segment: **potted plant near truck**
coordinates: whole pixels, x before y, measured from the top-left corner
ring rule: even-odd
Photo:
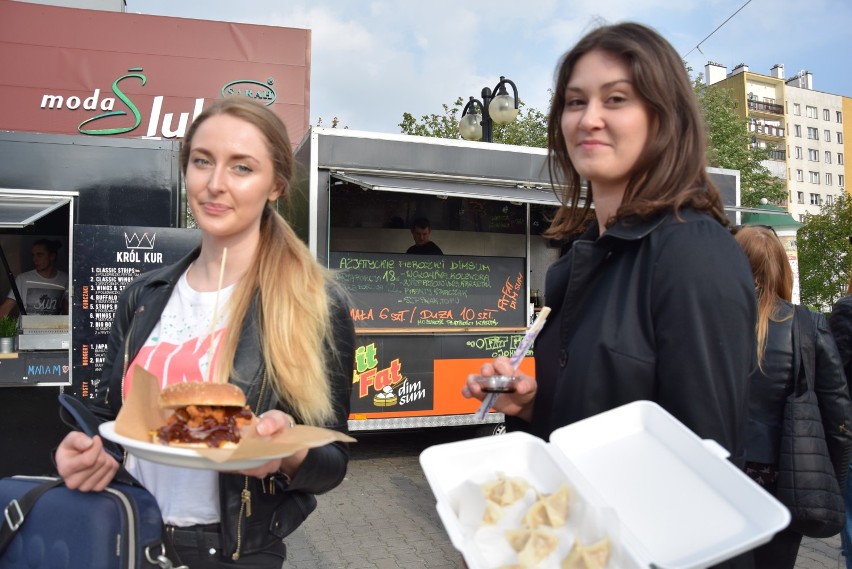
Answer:
[[[14,339],[17,329],[17,319],[10,316],[0,317],[0,353],[10,353],[14,351]]]

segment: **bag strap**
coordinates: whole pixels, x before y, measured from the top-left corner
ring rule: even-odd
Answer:
[[[28,514],[34,506],[39,497],[52,488],[62,485],[64,482],[60,477],[37,485],[24,494],[20,499],[12,499],[4,508],[4,521],[2,527],[0,527],[0,556],[1,556],[25,520]]]
[[[796,304],[794,314],[793,338],[794,352],[794,359],[798,356],[800,368],[797,377],[797,383],[800,375],[804,375],[806,383],[806,390],[814,390],[814,378],[816,357],[815,352],[815,326],[809,308]],[[796,389],[796,393],[799,393],[797,384]]]

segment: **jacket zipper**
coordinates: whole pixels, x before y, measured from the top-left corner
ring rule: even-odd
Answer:
[[[241,492],[241,503],[236,526],[236,548],[230,557],[235,561],[239,560],[241,552],[241,539],[242,535],[241,528],[243,517],[247,518],[252,515],[251,508],[251,493],[248,488],[249,484],[249,477],[245,475],[243,489]],[[268,374],[264,370],[263,379],[256,403],[254,409],[258,409],[265,393],[268,379]]]

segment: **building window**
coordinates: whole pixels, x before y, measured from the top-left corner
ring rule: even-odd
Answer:
[[[844,157],[843,153],[837,153],[837,162],[839,165],[843,165],[844,163]]]
[[[833,205],[835,201],[835,197],[832,195],[827,195],[826,198],[826,203],[829,205]]]
[[[828,121],[830,121],[830,110],[828,109],[823,109],[823,120]]]
[[[843,174],[839,174],[841,175],[838,175],[838,186],[842,188],[841,189],[844,187],[845,183],[845,177]]]
[[[810,196],[810,205],[820,205],[820,195],[816,193],[811,193]]]
[[[806,106],[806,116],[809,118],[818,118],[817,112],[817,108],[813,106]]]
[[[804,204],[804,192],[800,191],[798,191],[797,194],[797,203],[800,204]]]
[[[818,129],[813,127],[808,127],[807,130],[808,135],[807,135],[809,139],[815,140],[819,140],[818,131]]]
[[[796,137],[800,137],[802,136],[801,125],[795,124],[794,127],[794,133]]]
[[[809,171],[809,181],[812,183],[816,184],[820,184],[820,177],[819,172],[811,171]]]
[[[830,173],[825,173],[825,185],[827,186],[831,186],[832,184],[832,174]]]
[[[799,103],[793,103],[793,114],[799,116],[801,115],[801,108]]]
[[[818,162],[819,160],[818,155],[818,151],[815,149],[808,149],[808,156],[809,156],[808,160],[811,161]]]
[[[802,159],[803,157],[802,147],[797,146],[796,148],[795,146],[795,158],[798,159]]]
[[[806,221],[806,214],[799,214],[799,221],[803,223]]]
[[[837,143],[839,144],[843,144],[843,133],[839,131],[836,133],[837,137]]]
[[[796,177],[797,181],[802,182],[804,181],[803,170],[799,169],[797,169],[796,172]]]
[[[842,111],[836,111],[836,122],[838,123],[842,123]]]
[[[829,142],[831,141],[830,131],[828,130],[824,130],[824,141]]]
[[[832,153],[829,151],[825,151],[824,155],[825,155],[824,163],[831,164],[832,162]]]

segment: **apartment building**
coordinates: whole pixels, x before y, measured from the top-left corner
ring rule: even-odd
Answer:
[[[731,90],[741,115],[748,120],[752,146],[773,147],[769,160],[764,162],[771,174],[785,181],[788,192],[787,204],[783,204],[795,219],[802,221],[808,213],[817,214],[824,203],[832,203],[847,190],[846,183],[849,168],[845,142],[849,127],[843,116],[852,117],[852,98],[813,90],[813,75],[807,71],[801,71],[789,78],[785,78],[783,65],[775,65],[767,75],[750,72],[747,65],[741,63],[728,73],[726,67],[709,61],[705,68],[706,84]]]

